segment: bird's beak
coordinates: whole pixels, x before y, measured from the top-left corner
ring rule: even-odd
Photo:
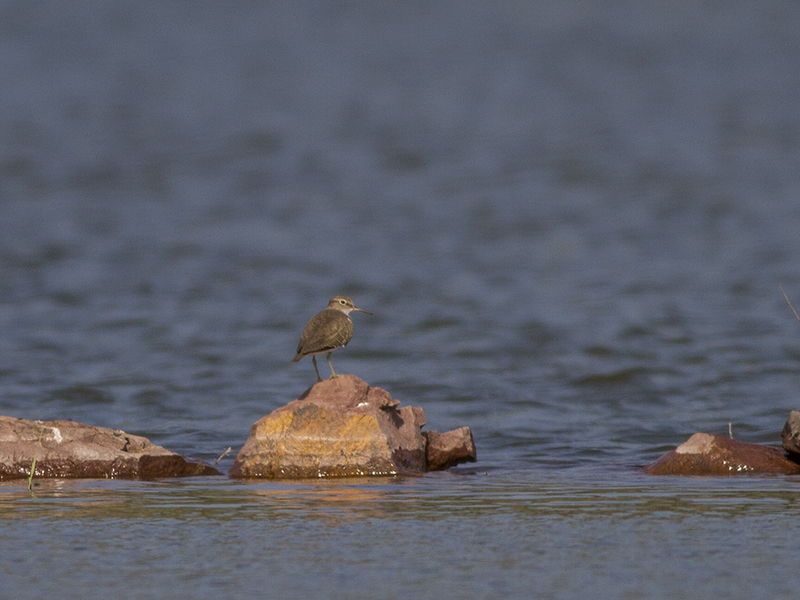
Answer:
[[[353,312],[354,311],[365,313],[370,315],[374,314],[368,311],[354,306],[353,308]]]

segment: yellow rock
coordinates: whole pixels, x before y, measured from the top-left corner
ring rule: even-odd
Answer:
[[[251,428],[250,436],[238,455],[230,474],[234,477],[302,478],[311,477],[390,475],[405,473],[423,473],[427,471],[425,439],[419,430],[424,424],[424,416],[421,409],[410,407],[397,408],[399,403],[381,388],[371,388],[363,380],[351,375],[343,375],[335,379],[317,383],[300,398],[260,419]]]

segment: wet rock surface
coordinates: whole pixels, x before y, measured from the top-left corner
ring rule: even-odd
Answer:
[[[472,462],[476,460],[476,451],[472,433],[469,427],[463,427],[444,433],[433,431],[423,432],[426,442],[426,457],[429,471],[442,470],[463,462]]]
[[[645,468],[646,473],[654,475],[724,475],[747,474],[800,474],[800,465],[786,456],[783,450],[768,446],[743,442],[719,435],[703,433],[696,433],[674,450],[667,453]]]
[[[291,478],[417,474],[436,469],[442,469],[467,460],[475,460],[475,447],[468,427],[442,434],[420,431],[425,422],[422,408],[408,406],[401,407],[384,389],[369,386],[366,382],[352,375],[342,375],[337,378],[317,383],[297,399],[265,416],[253,425],[248,439],[238,454],[229,474],[235,478],[259,477],[274,478]],[[431,434],[435,434],[435,460],[430,464],[427,450]]]
[[[36,421],[0,416],[0,479],[28,478],[34,457],[36,458],[34,477],[103,478],[122,478],[143,479],[221,474],[218,470],[203,462],[190,459],[153,444],[146,438],[107,428],[91,426],[66,420],[48,421]]]
[[[786,423],[785,424],[781,434],[782,438],[782,447],[796,460],[800,459],[800,411],[791,411]]]

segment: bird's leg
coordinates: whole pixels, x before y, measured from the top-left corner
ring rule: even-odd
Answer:
[[[334,371],[331,361],[331,356],[332,352],[327,353],[327,361],[331,370],[331,375],[330,379],[333,379],[338,377],[338,376]]]
[[[312,361],[317,375],[318,381],[319,382],[323,381],[322,380],[319,373],[316,360],[314,356],[312,356]]]

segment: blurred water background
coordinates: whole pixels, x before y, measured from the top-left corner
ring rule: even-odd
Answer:
[[[333,358],[338,372],[355,374],[407,404],[422,406],[430,429],[473,428],[479,462],[418,479],[244,484],[219,478],[140,482],[43,481],[32,499],[21,482],[0,484],[0,580],[9,597],[376,598],[577,598],[795,597],[800,580],[795,561],[800,478],[652,478],[638,470],[697,431],[732,433],[739,440],[777,445],[789,409],[800,409],[800,329],[778,286],[800,307],[800,4],[787,0],[712,2],[459,2],[103,2],[97,1],[0,3],[0,414],[33,419],[66,418],[146,436],[169,449],[212,462],[230,446],[220,466],[227,471],[254,420],[301,394],[316,379],[310,361],[290,364],[302,325],[336,293],[346,293],[375,316],[355,314],[355,338]]]

